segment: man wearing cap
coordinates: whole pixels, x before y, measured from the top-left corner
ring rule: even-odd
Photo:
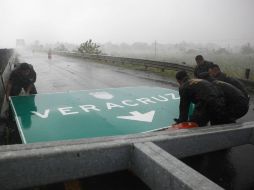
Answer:
[[[195,68],[194,69],[194,77],[197,78],[203,78],[200,76],[204,73],[208,72],[208,70],[213,63],[205,60],[204,59],[202,55],[197,55],[195,58],[197,64]]]
[[[22,90],[22,88],[23,88],[26,94],[37,94],[37,91],[34,84],[36,80],[36,73],[34,70],[32,65],[27,63],[21,63],[11,72],[7,85],[6,95],[8,101],[9,96],[18,96]]]

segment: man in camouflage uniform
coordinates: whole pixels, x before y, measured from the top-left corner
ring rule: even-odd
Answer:
[[[191,103],[196,104],[192,115],[189,121],[195,122],[201,127],[206,125],[210,121],[211,125],[224,124],[232,122],[227,114],[226,109],[226,105],[224,97],[222,93],[211,83],[205,80],[201,79],[190,79],[188,75],[185,71],[180,71],[176,73],[176,78],[180,86],[179,89],[180,99],[179,114],[179,118],[175,120],[178,123],[188,121],[188,116],[189,108]]]

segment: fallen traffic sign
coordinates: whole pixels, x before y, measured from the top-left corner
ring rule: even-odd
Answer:
[[[11,97],[11,103],[21,138],[24,143],[39,142],[98,137],[131,134],[159,130],[165,128],[174,123],[173,119],[178,117],[179,99],[178,92],[170,89],[155,87],[128,87],[124,88],[101,89],[85,91],[75,91],[62,93],[42,94],[27,96],[19,96]]]

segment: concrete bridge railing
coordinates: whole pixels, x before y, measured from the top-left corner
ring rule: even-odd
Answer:
[[[248,123],[209,127],[197,128],[186,130],[153,132],[142,134],[100,138],[84,139],[80,140],[29,144],[25,145],[16,145],[0,146],[0,186],[2,190],[7,189],[17,189],[37,186],[69,180],[83,178],[91,176],[125,170],[130,170],[152,189],[158,190],[165,189],[203,190],[208,189],[213,190],[222,188],[208,179],[179,160],[180,158],[215,151],[246,144],[254,144],[254,122],[248,122]]]

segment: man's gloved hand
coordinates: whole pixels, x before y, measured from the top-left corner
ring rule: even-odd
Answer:
[[[180,120],[178,118],[174,118],[174,120],[176,123],[176,124],[180,123]]]

